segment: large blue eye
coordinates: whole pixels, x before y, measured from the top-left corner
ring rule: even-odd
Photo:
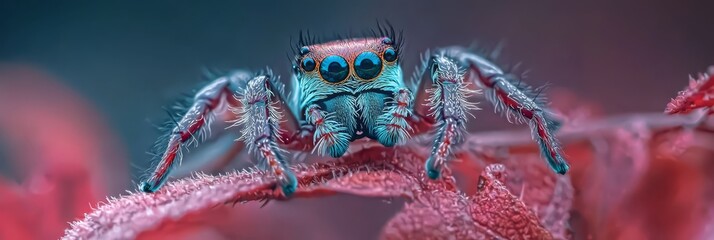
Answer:
[[[372,52],[367,51],[360,54],[356,57],[354,64],[355,71],[358,76],[363,79],[368,80],[374,78],[379,75],[382,68],[382,64],[381,60],[378,55]]]
[[[329,82],[333,83],[337,83],[342,81],[346,79],[349,73],[348,65],[345,59],[339,56],[335,55],[330,55],[322,60],[320,67],[320,73],[323,79]]]

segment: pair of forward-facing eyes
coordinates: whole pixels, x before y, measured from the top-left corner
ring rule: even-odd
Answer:
[[[306,72],[311,72],[318,68],[321,79],[330,83],[339,83],[347,79],[350,72],[349,65],[344,57],[337,55],[330,55],[322,59],[318,67],[313,57],[305,57],[300,64],[301,68]],[[396,61],[397,57],[396,51],[391,46],[382,52],[381,55],[371,51],[366,51],[359,54],[355,59],[352,65],[355,73],[361,80],[370,80],[375,78],[380,75],[383,69],[383,60],[390,63]]]

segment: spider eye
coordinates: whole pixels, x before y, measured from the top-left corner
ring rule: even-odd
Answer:
[[[335,55],[331,55],[322,60],[320,67],[320,73],[323,79],[331,83],[337,83],[345,80],[349,73],[348,65],[345,59],[339,56]]]
[[[306,46],[302,46],[304,47],[301,47],[299,51],[300,55],[304,55],[310,52],[308,47]]]
[[[315,69],[316,65],[315,61],[311,58],[308,57],[308,58],[303,59],[301,65],[303,69],[304,70],[308,72],[312,71]]]
[[[367,51],[360,54],[356,57],[354,64],[356,75],[365,80],[368,80],[374,78],[379,75],[382,68],[382,64],[381,60],[378,55],[372,52]]]
[[[383,58],[388,62],[393,62],[397,59],[397,55],[396,51],[392,48],[390,47],[385,50],[383,54]]]

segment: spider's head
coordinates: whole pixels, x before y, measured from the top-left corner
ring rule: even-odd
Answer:
[[[387,37],[379,38],[363,38],[339,40],[300,47],[293,66],[297,94],[303,95],[303,101],[313,102],[339,95],[346,94],[355,95],[362,91],[379,90],[384,90],[394,84],[403,82],[402,73],[399,63],[399,47],[391,38]]]

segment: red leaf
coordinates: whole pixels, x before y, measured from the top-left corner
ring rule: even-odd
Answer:
[[[179,219],[187,214],[206,210],[218,204],[269,199],[284,199],[273,192],[275,181],[263,172],[253,169],[249,171],[236,172],[221,176],[202,175],[169,183],[160,191],[154,194],[136,193],[112,200],[102,205],[82,220],[72,224],[72,228],[67,230],[65,239],[86,238],[98,238],[107,239],[136,237],[139,233],[155,228],[166,221]],[[427,180],[422,166],[425,158],[423,149],[404,147],[393,148],[374,147],[357,152],[338,161],[308,165],[299,165],[294,167],[300,186],[294,197],[309,197],[335,193],[339,192],[371,197],[396,197],[438,199],[445,196],[454,198],[448,200],[468,202],[456,189],[450,174],[446,172],[442,180],[436,181]],[[518,206],[517,213],[527,213],[526,206],[502,187],[490,192],[497,192],[501,195],[488,195],[477,197],[477,201],[486,201],[490,197],[510,198],[501,209],[509,209],[513,206]],[[504,223],[505,219],[497,219],[494,215],[493,222]],[[507,232],[497,232],[506,236],[517,236]],[[535,219],[534,214],[520,219]],[[480,210],[479,206],[474,206],[474,210]],[[484,225],[493,228],[497,225]]]
[[[383,238],[388,239],[487,239],[496,238],[519,239],[552,239],[551,234],[540,225],[535,215],[514,195],[509,192],[503,183],[505,169],[503,165],[496,164],[488,166],[479,179],[479,189],[476,195],[468,197],[461,193],[444,189],[437,189],[417,195],[413,202],[407,204],[402,212],[396,215],[387,225],[383,231]]]
[[[687,113],[695,109],[711,107],[714,105],[710,98],[714,90],[714,66],[709,68],[709,73],[700,73],[696,79],[690,76],[689,83],[684,90],[678,92],[677,96],[670,101],[666,106],[665,113],[672,114]]]

